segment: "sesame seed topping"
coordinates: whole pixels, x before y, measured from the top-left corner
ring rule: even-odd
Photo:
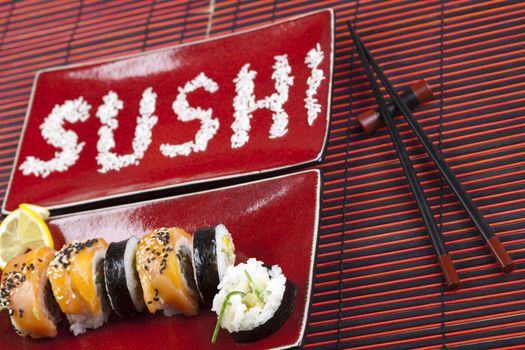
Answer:
[[[84,241],[76,241],[69,244],[63,246],[63,247],[60,251],[56,252],[53,260],[49,267],[48,272],[51,278],[57,278],[61,276],[71,265],[74,261],[77,254],[86,249],[91,247],[97,243],[98,239],[95,238]]]
[[[21,271],[13,270],[8,271],[4,271],[4,273],[0,287],[0,308],[8,308],[11,302],[10,298],[15,292],[21,284],[26,281],[26,276],[25,274],[29,271],[26,269],[22,269]],[[13,314],[10,312],[11,316]]]
[[[40,278],[40,276],[47,266],[37,265],[33,263],[23,263],[19,261],[10,265],[7,269],[3,271],[3,275],[0,284],[0,309],[7,308],[10,316],[16,315],[21,318],[23,317],[24,311],[23,309],[14,309],[12,303],[13,296],[17,294],[22,287],[21,286],[27,281],[31,281],[32,275],[39,275],[32,278]],[[43,259],[39,257],[34,258],[44,263]],[[24,257],[19,258],[24,260]]]
[[[168,229],[164,228],[160,228],[150,232],[140,241],[136,255],[137,261],[136,260],[137,266],[140,266],[144,275],[140,275],[141,281],[153,284],[152,287],[154,286],[153,279],[156,273],[161,274],[168,268],[167,259],[170,255],[169,252],[175,250],[170,246],[175,242],[172,242],[172,235]],[[151,303],[156,302],[161,302],[158,289],[153,289],[155,293],[149,298]]]

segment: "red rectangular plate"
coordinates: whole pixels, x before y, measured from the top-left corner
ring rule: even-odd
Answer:
[[[22,135],[3,207],[3,212],[10,212],[23,202],[38,204],[54,209],[146,191],[216,180],[281,169],[321,159],[328,131],[333,63],[333,14],[331,10],[324,10],[256,29],[202,41],[105,61],[43,70],[37,73]]]
[[[11,326],[7,312],[0,313],[0,334],[3,349],[89,349],[121,348],[126,349],[233,349],[237,348],[250,349],[285,348],[299,344],[302,340],[308,312],[317,236],[320,188],[320,175],[318,170],[310,170],[291,175],[187,195],[59,217],[50,220],[49,225],[58,247],[64,242],[99,237],[103,237],[109,242],[122,240],[132,235],[140,237],[152,229],[160,227],[179,226],[192,233],[196,228],[224,223],[233,235],[239,262],[254,257],[267,263],[280,265],[286,277],[295,283],[298,289],[298,297],[294,311],[282,328],[268,338],[249,344],[235,344],[226,331],[221,330],[217,344],[213,346],[210,341],[216,320],[215,314],[203,308],[196,317],[188,318],[183,316],[165,317],[161,314],[151,315],[144,313],[132,319],[123,320],[113,314],[108,324],[75,338],[67,329],[67,320],[61,323],[58,336],[53,339],[35,340],[18,337]]]

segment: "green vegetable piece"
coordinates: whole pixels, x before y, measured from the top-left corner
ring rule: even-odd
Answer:
[[[232,261],[234,260],[234,257],[231,240],[227,236],[223,238],[224,247],[225,247],[222,251],[227,254],[231,262]]]
[[[221,309],[215,328],[213,335],[211,340],[212,344],[215,344],[218,336],[218,334],[226,308],[229,303],[230,298],[234,295],[240,295],[244,297],[247,294],[241,291],[232,291],[226,295],[225,299],[222,305]]]
[[[259,299],[262,303],[263,301],[260,294],[261,294],[259,290],[256,286],[254,282],[249,273],[245,270],[244,269],[245,275],[246,275],[249,282],[250,287],[255,294],[258,299]]]
[[[243,297],[243,301],[248,307],[248,309],[258,306],[259,307],[262,309],[264,307],[264,303],[254,294],[252,293],[248,293]]]

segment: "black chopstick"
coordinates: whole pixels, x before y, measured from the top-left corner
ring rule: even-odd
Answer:
[[[422,188],[419,182],[416,174],[391,115],[383,98],[382,94],[369,65],[360,41],[356,39],[356,34],[351,25],[349,23],[349,27],[359,52],[360,57],[371,87],[372,87],[379,109],[394,145],[408,182],[412,191],[435,250],[445,281],[446,286],[450,289],[458,288],[459,284],[459,279],[457,273],[435,222],[430,208],[427,202]]]
[[[477,207],[433,144],[428,138],[421,127],[413,117],[409,109],[397,93],[388,79],[384,74],[375,60],[366,48],[362,43],[352,27],[350,22],[347,23],[357,45],[361,47],[368,61],[394,101],[398,109],[404,117],[416,135],[443,177],[452,189],[463,207],[471,219],[492,252],[503,271],[508,272],[512,271],[514,267],[514,262],[501,243],[499,239],[495,234],[479,211]]]

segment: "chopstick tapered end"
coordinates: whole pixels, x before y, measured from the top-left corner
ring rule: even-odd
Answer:
[[[444,278],[444,282],[448,290],[453,290],[458,288],[460,284],[460,280],[452,260],[449,254],[444,254],[440,256],[439,255],[438,259]]]
[[[494,236],[487,240],[489,247],[496,258],[499,265],[504,272],[511,272],[514,268],[514,263],[507,251],[506,251],[498,237]]]

